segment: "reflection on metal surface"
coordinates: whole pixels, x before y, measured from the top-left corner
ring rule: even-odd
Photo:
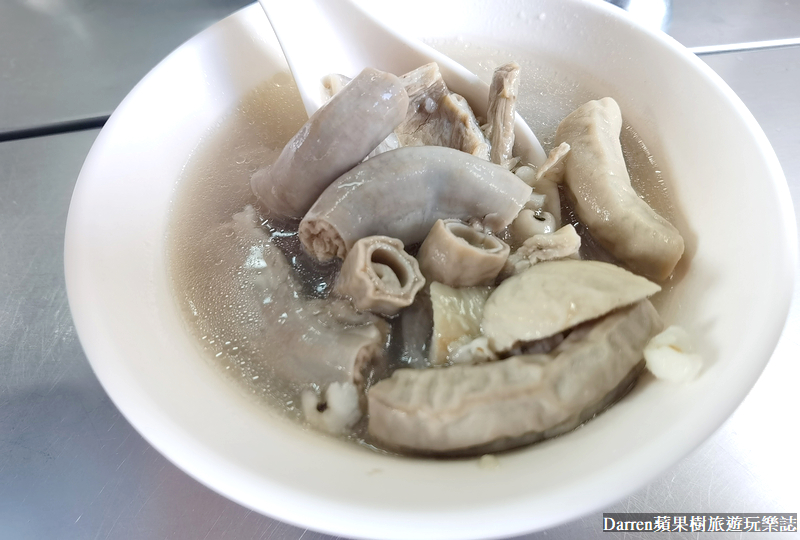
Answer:
[[[35,12],[60,20],[62,24],[69,28],[75,36],[81,40],[90,39],[91,35],[90,31],[86,24],[87,21],[82,12],[81,6],[77,5],[71,5],[69,0],[23,0],[22,4]]]
[[[108,0],[0,0],[0,131],[16,130],[90,117],[109,115],[137,82],[180,44],[208,26],[247,4],[250,0],[168,0],[146,1]]]
[[[729,43],[746,43],[758,41],[800,37],[800,1],[796,0],[672,0],[672,15],[669,31],[670,35],[687,47],[719,45]]]
[[[721,45],[714,45],[689,48],[689,51],[699,55],[718,54],[723,53],[775,49],[800,46],[800,37],[798,38],[782,39],[743,43],[737,43]]]

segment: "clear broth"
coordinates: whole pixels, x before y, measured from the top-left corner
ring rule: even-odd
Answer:
[[[204,137],[187,163],[174,197],[167,251],[169,269],[175,297],[182,310],[189,330],[196,339],[205,357],[236,383],[243,390],[273,409],[298,419],[302,416],[299,407],[299,389],[276,379],[270,368],[270,355],[276,355],[258,334],[259,325],[276,324],[265,319],[247,296],[248,286],[236,272],[222,279],[212,272],[218,261],[213,260],[210,233],[248,205],[257,203],[249,187],[250,176],[258,169],[274,161],[284,145],[304,123],[306,116],[291,75],[284,73],[266,81],[243,99],[237,108]],[[431,43],[487,80],[496,66],[513,59],[522,66],[520,96],[517,108],[540,139],[546,151],[551,149],[557,125],[570,112],[587,101],[609,95],[600,82],[583,79],[567,66],[533,58],[519,51],[504,51],[488,46],[454,41]],[[623,126],[621,141],[633,184],[638,193],[663,216],[672,220],[673,210],[661,170],[633,128],[626,122]],[[277,231],[265,220],[264,225],[269,229],[301,277],[322,273],[304,289],[311,295],[326,295],[334,267],[315,267],[308,257],[304,256],[294,233]],[[420,362],[413,354],[425,345],[406,346],[395,339],[404,333],[395,326],[389,353],[396,355],[394,365],[415,365]],[[352,438],[361,444],[365,444],[363,423]]]

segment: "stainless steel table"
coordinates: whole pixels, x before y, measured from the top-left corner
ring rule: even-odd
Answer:
[[[67,306],[62,269],[63,232],[71,191],[84,158],[98,131],[84,128],[100,123],[141,76],[183,40],[244,4],[233,0],[165,0],[161,2],[114,0],[1,0],[0,5],[0,136],[10,139],[0,143],[0,539],[139,539],[264,538],[273,540],[327,538],[253,513],[203,487],[165,460],[136,433],[113,406],[95,378],[78,343]],[[799,512],[800,506],[800,442],[796,423],[800,411],[800,278],[785,333],[762,377],[733,417],[707,442],[648,487],[605,510],[611,512]],[[706,49],[702,58],[734,88],[761,123],[782,162],[796,207],[800,207],[800,45],[759,50],[764,40],[800,39],[800,0],[674,0],[671,33],[687,46],[713,47],[743,42],[745,51],[714,54]],[[600,513],[525,538],[661,538],[669,535],[601,532]],[[695,535],[671,534],[669,538],[772,538],[774,533],[705,533]],[[775,538],[798,537],[791,533],[778,533]]]
[[[107,116],[138,81],[167,54],[198,32],[250,2],[242,0],[1,0],[0,5],[0,133]]]

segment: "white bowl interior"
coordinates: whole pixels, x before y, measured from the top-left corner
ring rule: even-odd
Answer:
[[[510,1],[450,9],[459,3],[411,0],[402,7],[370,1],[369,9],[424,37],[478,36],[512,48],[536,51],[561,59],[604,83],[671,179],[672,194],[683,215],[677,224],[687,238],[690,262],[666,309],[666,319],[691,329],[708,364],[698,381],[683,385],[652,382],[574,433],[499,457],[499,468],[480,468],[475,460],[439,461],[385,456],[307,431],[254,404],[202,359],[173,299],[167,275],[165,241],[172,198],[183,167],[201,139],[250,90],[286,66],[260,7],[252,5],[190,40],[155,68],[129,95],[108,122],[88,156],[76,188],[68,220],[65,261],[69,299],[82,344],[103,386],[129,421],[164,455],[208,486],[253,509],[299,525],[348,536],[376,538],[478,538],[506,536],[548,527],[603,507],[642,486],[705,440],[733,411],[761,373],[779,337],[788,308],[796,249],[794,219],[783,174],[765,136],[740,101],[707,67],[668,38],[637,27],[612,6],[560,0]],[[757,243],[758,258],[743,255],[744,247]],[[757,214],[761,229],[754,230],[746,214]],[[454,20],[438,16],[443,12],[459,14]]]

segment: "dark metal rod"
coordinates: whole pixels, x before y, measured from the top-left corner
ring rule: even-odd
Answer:
[[[0,142],[33,138],[43,136],[102,128],[108,119],[109,115],[56,123],[20,129],[5,131],[0,131]]]

